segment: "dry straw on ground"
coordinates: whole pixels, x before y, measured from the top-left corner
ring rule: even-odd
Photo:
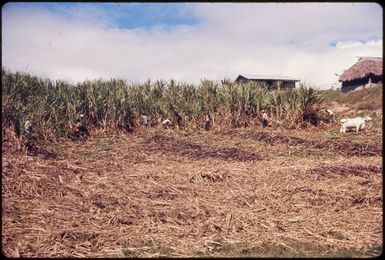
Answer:
[[[223,133],[229,135],[234,135],[247,138],[251,138],[256,140],[265,142],[271,145],[283,143],[288,144],[292,146],[301,146],[307,148],[312,148],[326,150],[345,155],[354,156],[369,156],[378,155],[382,156],[382,146],[379,144],[370,144],[364,143],[362,144],[349,141],[333,140],[324,140],[320,141],[316,140],[310,140],[298,137],[279,134],[273,134],[265,132],[255,132],[239,133],[233,131],[230,131]]]
[[[223,135],[215,133],[203,133],[184,136],[175,134],[172,139],[168,133],[141,133],[123,136],[93,137],[84,142],[67,142],[56,145],[57,158],[41,156],[30,157],[3,149],[2,194],[2,242],[4,255],[16,257],[79,257],[140,256],[153,257],[166,255],[180,257],[207,255],[240,256],[250,254],[267,254],[264,250],[269,247],[282,250],[288,255],[293,255],[301,249],[302,254],[308,256],[326,255],[339,250],[357,250],[363,252],[382,244],[382,155],[375,143],[368,146],[371,153],[360,152],[343,154],[338,147],[328,150],[317,142],[287,140],[274,134],[256,133],[257,137],[263,135],[263,139],[255,139],[253,134],[234,131]],[[299,144],[303,145],[300,149],[309,154],[292,153],[289,157],[289,150],[296,148]]]

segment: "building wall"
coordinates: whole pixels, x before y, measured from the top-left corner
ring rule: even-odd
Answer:
[[[295,82],[284,82],[283,87],[284,88],[295,88]]]
[[[365,77],[365,78],[349,81],[342,82],[341,87],[341,92],[345,92],[362,89],[363,88],[368,88],[376,86],[379,84],[382,84],[382,77],[371,77],[369,82],[369,77]]]
[[[238,83],[251,81],[257,84],[258,85],[265,86],[269,88],[276,89],[280,87],[283,88],[295,88],[295,82],[293,81],[289,81],[271,80],[251,80],[243,78],[239,78],[234,82]]]

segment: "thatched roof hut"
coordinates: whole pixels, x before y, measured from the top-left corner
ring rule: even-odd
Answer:
[[[339,78],[339,80],[342,84],[341,91],[347,91],[362,87],[364,88],[379,84],[380,82],[382,85],[382,77],[383,71],[382,58],[376,57],[360,57],[358,61],[351,67],[342,74]]]

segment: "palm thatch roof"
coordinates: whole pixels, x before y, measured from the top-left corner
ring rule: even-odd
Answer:
[[[374,57],[360,57],[358,61],[351,67],[347,70],[339,77],[339,81],[341,82],[350,81],[358,79],[364,78],[370,75],[370,74],[376,76],[382,76],[383,65],[382,64],[382,58]]]

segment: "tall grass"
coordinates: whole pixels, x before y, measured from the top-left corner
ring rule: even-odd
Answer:
[[[163,119],[168,118],[172,119],[172,113],[175,109],[182,117],[185,127],[192,129],[201,128],[205,112],[210,112],[215,121],[215,125],[222,128],[231,127],[252,126],[260,123],[260,112],[263,108],[268,111],[274,126],[288,127],[305,126],[315,118],[322,102],[322,97],[318,91],[302,85],[297,89],[281,90],[271,90],[253,83],[246,83],[238,84],[225,80],[220,83],[208,80],[203,80],[196,85],[173,81],[147,81],[143,83],[129,84],[125,81],[119,79],[86,81],[76,84],[70,84],[64,81],[54,81],[19,72],[14,73],[2,68],[2,128],[12,128],[17,135],[23,132],[22,126],[29,116],[34,123],[36,135],[46,140],[54,140],[68,135],[70,129],[80,113],[85,115],[87,125],[92,129],[97,129],[119,131],[128,131],[139,126],[140,114],[145,114],[149,117],[151,124],[155,125]]]

